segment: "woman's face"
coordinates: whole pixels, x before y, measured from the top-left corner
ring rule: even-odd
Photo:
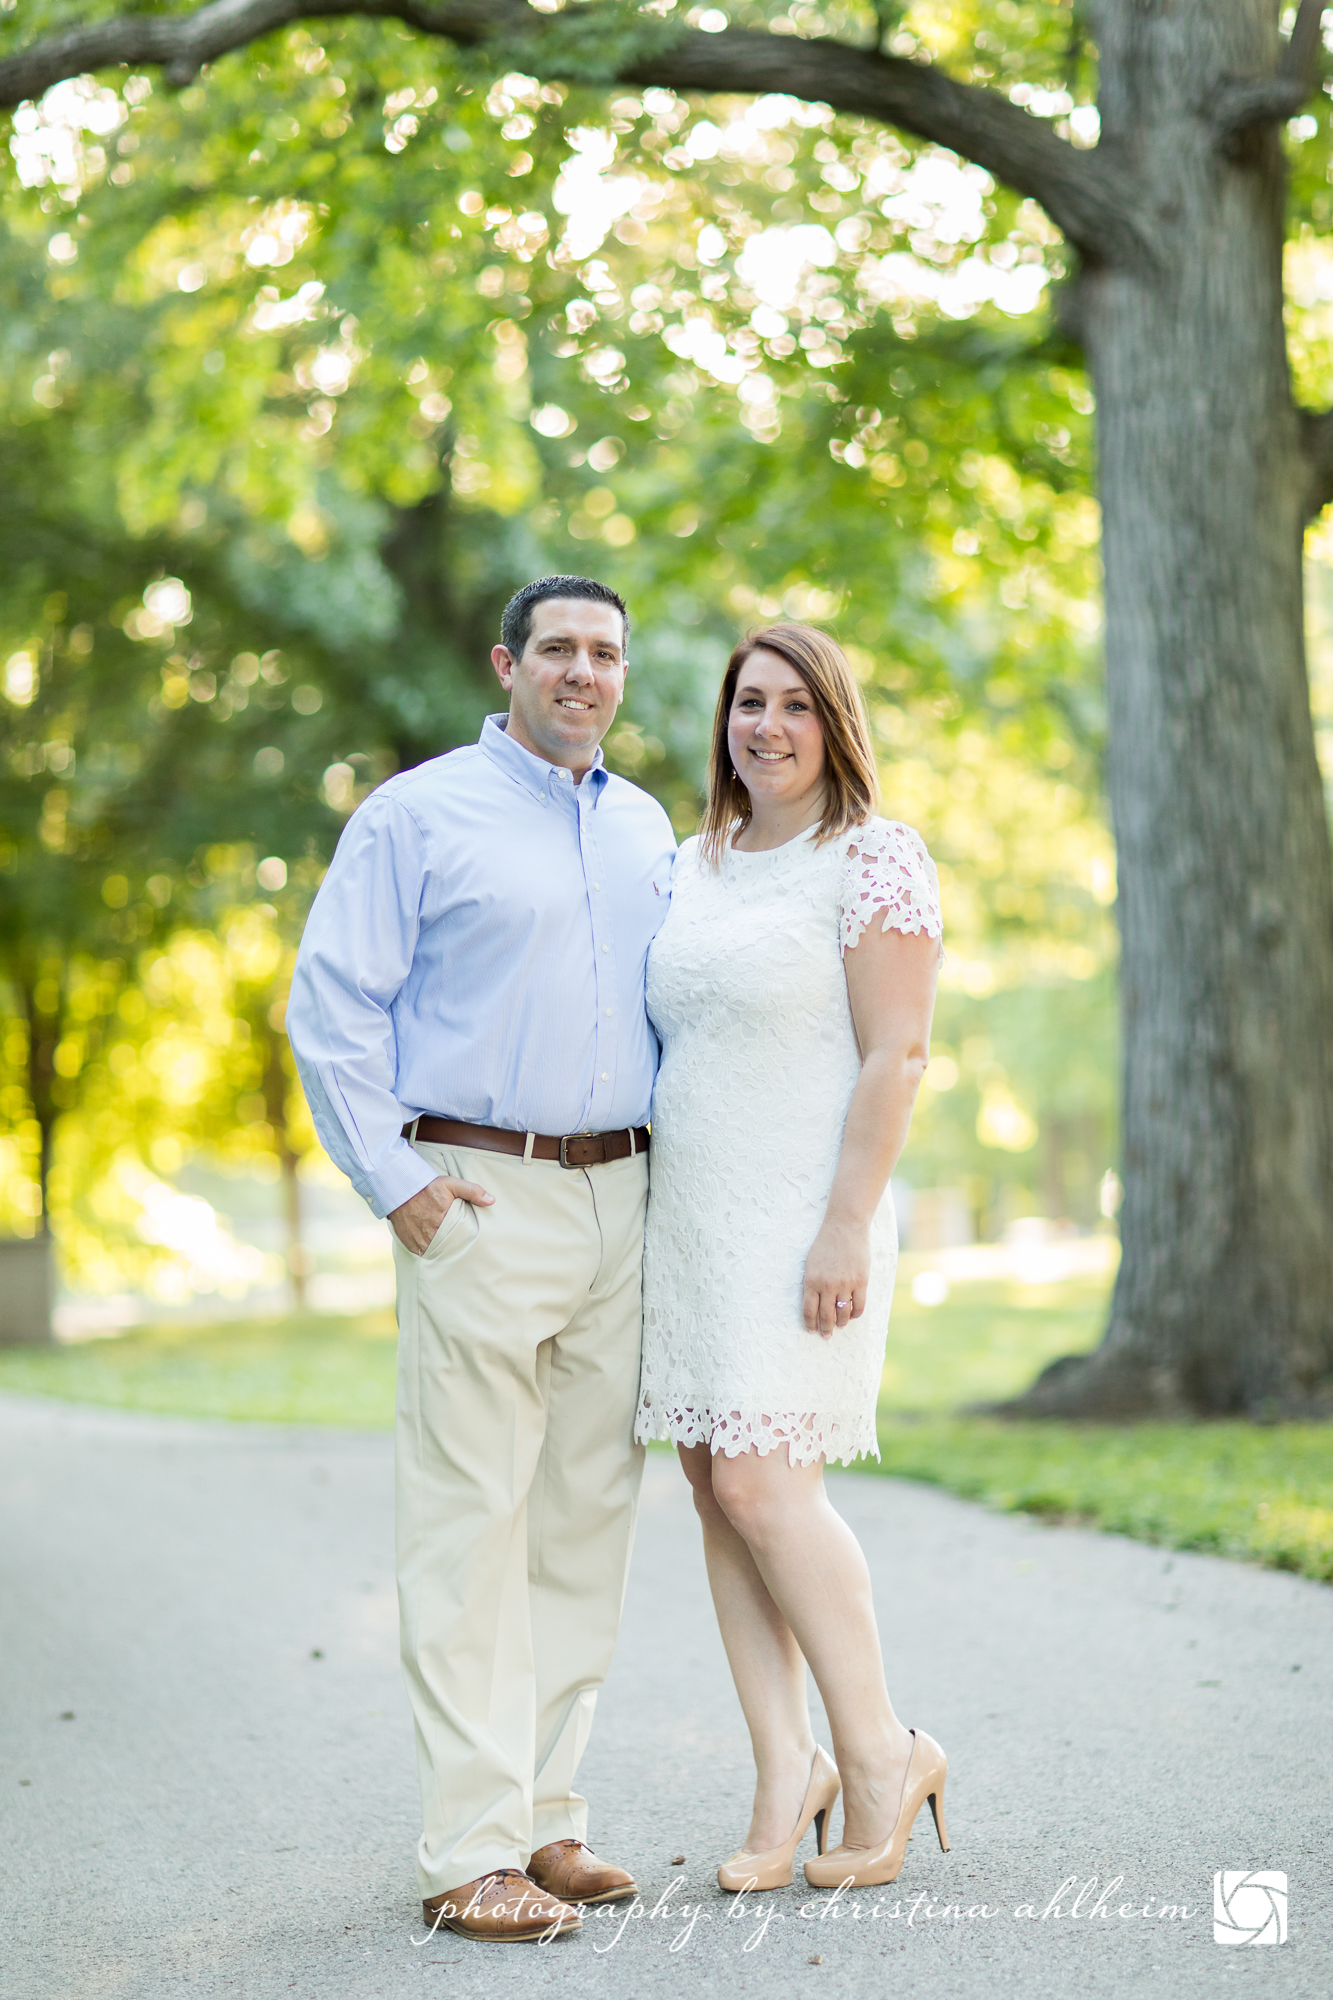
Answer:
[[[795,805],[823,786],[825,766],[824,734],[809,689],[797,671],[780,655],[761,646],[751,653],[739,672],[728,721],[728,745],[734,769],[755,803]]]

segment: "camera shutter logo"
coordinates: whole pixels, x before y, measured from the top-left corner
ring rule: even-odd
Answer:
[[[1219,1944],[1238,1945],[1282,1944],[1287,1938],[1287,1876],[1280,1871],[1221,1871],[1214,1876],[1214,1941]]]

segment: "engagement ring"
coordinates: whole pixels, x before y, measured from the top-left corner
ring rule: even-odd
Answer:
[[[842,1309],[848,1307],[852,1303],[848,1300],[838,1299],[835,1302],[835,1308]]]

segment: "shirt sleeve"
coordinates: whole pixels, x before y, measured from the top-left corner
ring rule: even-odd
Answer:
[[[839,907],[842,949],[852,949],[876,918],[880,929],[942,938],[938,872],[919,833],[902,823],[873,820],[851,833]]]
[[[404,1112],[396,1094],[396,1039],[391,1009],[411,969],[419,930],[421,897],[427,866],[425,838],[411,813],[391,799],[372,796],[350,819],[311,910],[299,950],[287,1010],[287,1033],[315,1126],[327,1151],[379,1217],[384,1217],[437,1177],[402,1136]]]

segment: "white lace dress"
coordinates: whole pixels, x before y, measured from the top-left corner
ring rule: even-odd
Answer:
[[[896,1221],[887,1189],[871,1226],[872,1261],[866,1311],[827,1341],[806,1331],[802,1320],[803,1266],[823,1218],[839,1157],[847,1111],[861,1068],[842,959],[872,921],[905,932],[941,936],[937,873],[918,834],[900,823],[876,819],[821,845],[811,834],[764,853],[728,851],[717,870],[703,860],[697,838],[684,843],[676,860],[670,911],[649,952],[646,1002],[663,1049],[652,1109],[650,1193],[645,1242],[643,1363],[636,1437],[710,1446],[729,1455],[786,1445],[792,1465],[878,1454],[875,1416],[897,1255]]]

